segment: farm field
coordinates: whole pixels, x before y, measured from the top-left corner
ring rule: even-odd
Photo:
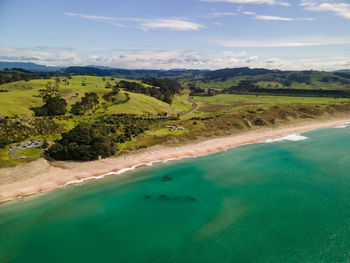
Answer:
[[[317,105],[322,108],[330,104],[341,104],[350,102],[350,98],[341,98],[337,99],[333,98],[309,97],[300,97],[278,96],[235,95],[233,94],[219,94],[219,95],[208,97],[195,96],[194,100],[198,105],[197,109],[187,115],[183,116],[182,119],[187,119],[195,117],[206,117],[239,112],[244,111],[254,111],[258,109],[264,109],[275,106],[285,106],[306,105],[310,106]]]
[[[260,74],[246,76],[241,72],[238,73],[233,69],[231,73],[229,68],[227,72],[214,75],[216,76],[199,76],[185,80],[184,84],[194,83],[199,87],[206,89],[210,88],[216,90],[228,89],[233,86],[237,85],[241,81],[251,81],[256,82],[257,85],[262,88],[277,89],[302,89],[319,90],[319,89],[326,90],[350,90],[350,82],[348,76],[338,75],[334,76],[334,74],[330,72],[324,72],[310,71],[306,73],[300,72],[291,72]],[[286,80],[290,80],[288,84],[287,84]]]

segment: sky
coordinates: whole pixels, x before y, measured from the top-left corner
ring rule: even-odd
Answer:
[[[21,62],[30,62],[53,66],[93,65],[134,69],[212,69],[240,67],[279,69],[286,70],[333,70],[350,68],[350,0],[97,0],[0,0],[0,61]]]

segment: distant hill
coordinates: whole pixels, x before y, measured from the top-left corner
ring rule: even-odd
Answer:
[[[350,69],[342,69],[344,70],[338,70],[334,72],[343,73],[350,73]]]
[[[12,68],[20,68],[28,71],[35,72],[50,72],[59,70],[63,67],[54,67],[43,65],[41,65],[29,62],[0,62],[0,70],[7,68],[11,69]]]
[[[242,67],[240,68],[228,68],[210,71],[206,72],[204,75],[206,78],[211,79],[225,78],[241,76],[252,76],[268,74],[279,72],[281,71],[278,71],[260,68],[251,69],[247,67]]]
[[[185,74],[193,76],[200,75],[210,71],[206,70],[204,71],[202,70],[170,70],[136,70],[124,69],[112,68],[96,66],[91,67],[89,66],[84,67],[78,66],[74,66],[72,67],[68,67],[57,72],[64,75],[69,74],[83,74],[101,76],[112,76],[122,78],[136,79],[140,79],[144,77],[177,77]]]

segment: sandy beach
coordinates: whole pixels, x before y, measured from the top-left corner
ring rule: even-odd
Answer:
[[[58,188],[62,188],[74,184],[79,184],[92,179],[98,179],[108,176],[117,175],[143,165],[149,165],[153,163],[186,158],[202,156],[222,151],[239,146],[273,140],[315,129],[340,126],[350,122],[350,117],[325,118],[296,120],[283,124],[272,127],[266,127],[250,129],[237,134],[225,137],[203,140],[180,146],[156,146],[126,154],[116,157],[89,162],[50,162],[44,159],[40,159],[32,162],[14,167],[0,169],[0,203],[18,199],[35,194],[42,193]],[[287,139],[296,140],[300,137],[295,136]]]

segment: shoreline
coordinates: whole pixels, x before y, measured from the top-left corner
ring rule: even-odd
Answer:
[[[0,184],[0,204],[20,199],[37,194],[42,194],[55,189],[64,188],[71,185],[77,185],[93,179],[101,179],[107,176],[118,175],[135,169],[141,166],[151,166],[156,163],[165,163],[171,161],[203,156],[223,151],[240,146],[257,143],[277,141],[289,136],[313,130],[332,127],[337,128],[344,128],[346,124],[350,124],[350,117],[329,117],[328,118],[306,119],[293,121],[272,127],[253,128],[236,134],[218,138],[213,138],[196,142],[189,143],[181,146],[163,146],[159,145],[155,146],[116,157],[88,162],[73,162],[69,161],[49,162],[45,159],[41,159],[28,163],[9,168],[0,168],[1,179]],[[300,140],[299,139],[294,136],[292,140]]]

